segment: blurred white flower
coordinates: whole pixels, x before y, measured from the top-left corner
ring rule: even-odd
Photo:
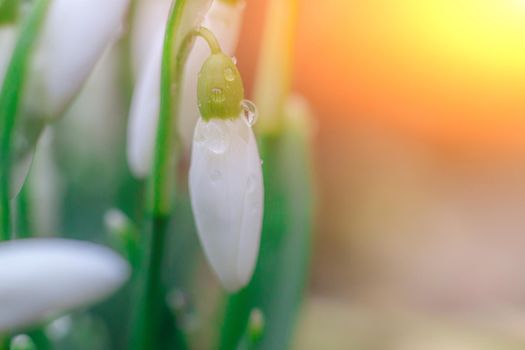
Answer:
[[[19,191],[28,173],[36,144],[47,122],[59,118],[79,92],[91,72],[105,51],[119,35],[130,0],[52,0],[49,5],[28,69],[24,95],[15,132],[13,158],[13,171],[12,175],[14,184],[11,188],[11,196],[15,196]],[[9,52],[2,50],[2,56],[11,58],[12,44]]]
[[[72,308],[88,305],[107,296],[123,284],[129,276],[129,268],[127,262],[107,248],[86,242],[61,239],[26,239],[0,243],[0,332],[10,331],[42,321],[49,317]]]
[[[248,283],[253,273],[259,249],[263,207],[263,187],[261,163],[253,131],[243,118],[229,119],[214,118],[207,122],[202,119],[198,120],[194,136],[189,177],[189,184],[192,206],[199,236],[208,260],[225,288],[230,291],[236,291]]]
[[[130,0],[52,0],[49,6],[33,56],[28,74],[27,94],[24,100],[23,112],[28,114],[51,119],[58,118],[80,90],[89,75],[107,48],[118,38],[128,6]]]
[[[135,58],[135,62],[143,62],[137,82],[133,98],[128,128],[128,161],[131,169],[135,176],[142,178],[147,176],[151,168],[159,109],[160,97],[160,75],[163,37],[166,18],[161,18],[154,31],[147,27],[150,33],[155,33],[154,39],[149,46],[148,57]],[[189,56],[185,70],[183,80],[182,96],[179,116],[178,127],[184,144],[188,149],[191,142],[194,128],[199,115],[197,100],[197,85],[198,73],[204,61],[209,56],[209,49],[206,43],[201,40],[197,40]],[[202,25],[214,33],[225,54],[232,56],[237,45],[245,2],[240,1],[233,5],[219,0],[215,0],[212,4],[204,19]],[[143,43],[140,47],[147,47]]]
[[[136,1],[130,37],[131,43],[131,59],[133,72],[135,77],[139,77],[143,67],[148,63],[149,57],[153,55],[152,50],[154,50],[154,43],[158,33],[161,31],[163,36],[172,0],[134,0]]]

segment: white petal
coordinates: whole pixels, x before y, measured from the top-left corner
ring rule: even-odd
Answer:
[[[209,56],[210,51],[207,45],[204,41],[200,39],[196,41],[191,53],[190,53],[184,74],[183,88],[179,118],[179,128],[181,137],[184,145],[188,148],[191,144],[195,125],[200,115],[198,107],[197,96],[197,86],[198,74],[204,61]],[[214,33],[223,51],[226,55],[233,56],[237,45],[240,32],[245,5],[244,1],[240,1],[234,5],[221,1],[215,0],[206,16],[202,25]]]
[[[0,332],[9,331],[44,320],[48,315],[89,304],[106,296],[115,290],[128,278],[129,272],[128,264],[116,254],[107,248],[86,242],[60,239],[27,239],[0,243]]]
[[[155,33],[155,39],[150,44],[147,58],[140,57],[135,58],[135,62],[144,62],[139,74],[133,98],[128,129],[128,144],[127,148],[129,165],[134,175],[140,178],[147,177],[151,168],[160,102],[160,76],[162,49],[162,42],[164,31],[165,19],[158,14],[160,23]],[[185,145],[190,146],[196,120],[200,117],[197,102],[197,83],[198,73],[204,61],[209,54],[209,49],[203,40],[197,40],[189,56],[184,75],[179,121],[180,134]],[[203,25],[214,33],[226,54],[233,55],[238,39],[244,5],[243,0],[234,6],[220,1],[214,1],[204,20]],[[136,45],[145,48],[145,44],[140,45]],[[150,27],[147,32],[152,32]],[[159,3],[157,6],[162,7]]]
[[[253,131],[241,117],[233,121],[214,119],[207,123],[199,118],[195,131],[189,177],[189,184],[192,206],[199,236],[209,262],[226,290],[236,291],[248,283],[252,275],[259,249],[263,204],[263,189],[261,164]]]
[[[31,114],[42,115],[47,118],[55,118],[59,116],[79,91],[86,79],[105,50],[118,36],[130,0],[53,0],[50,4],[33,57],[29,76],[27,96],[24,105],[27,113]]]
[[[169,14],[170,7],[172,0],[138,0],[135,7],[131,36],[131,40],[132,66],[135,77],[139,77],[143,68],[150,60],[151,52],[155,46],[151,38],[155,38],[159,31],[163,30]]]
[[[158,120],[160,97],[160,76],[164,30],[162,27],[156,34],[153,46],[147,61],[138,79],[132,100],[128,127],[127,146],[127,155],[130,168],[133,174],[137,177],[142,178],[147,176],[151,168]]]

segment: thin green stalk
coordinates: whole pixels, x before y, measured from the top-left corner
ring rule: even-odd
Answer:
[[[131,347],[136,350],[145,350],[162,348],[159,343],[162,332],[162,321],[166,312],[166,291],[162,281],[162,269],[165,251],[167,228],[171,213],[176,171],[176,163],[179,150],[176,122],[181,98],[181,90],[183,71],[193,40],[195,23],[194,18],[199,18],[199,14],[209,6],[212,0],[177,0],[171,8],[166,27],[161,66],[160,101],[160,108],[154,152],[152,173],[149,179],[149,188],[146,212],[148,216],[149,235],[148,250],[144,257],[144,263],[142,271],[141,291]],[[181,335],[177,333],[175,343],[181,348],[186,347]]]
[[[52,350],[53,346],[45,331],[43,327],[39,327],[27,332],[27,335],[31,338],[37,350]]]
[[[16,233],[16,238],[27,238],[31,236],[30,211],[30,203],[29,194],[30,188],[27,184],[22,187],[21,191],[16,199],[17,206],[16,211],[17,220]]]
[[[9,194],[10,190],[11,158],[11,149],[18,110],[22,99],[24,82],[27,68],[30,63],[31,52],[37,38],[39,29],[47,9],[49,0],[39,0],[35,2],[31,11],[24,23],[10,62],[5,75],[4,81],[0,95],[0,240],[7,240],[11,238],[12,230],[11,226],[10,201]]]
[[[164,254],[163,248],[166,236],[169,219],[167,216],[153,216],[150,222],[150,242],[148,242],[149,251],[147,251],[142,277],[145,288],[141,296],[137,317],[137,321],[133,342],[131,345],[133,349],[141,350],[161,348],[160,337],[162,324],[161,323],[164,305],[164,300],[166,291],[161,278],[162,263]]]

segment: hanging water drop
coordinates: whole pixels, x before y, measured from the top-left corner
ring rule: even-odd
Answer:
[[[237,63],[237,58],[234,56],[231,58],[233,63],[236,65]]]
[[[241,101],[242,115],[245,121],[249,127],[251,127],[256,123],[258,115],[257,108],[255,104],[251,101],[246,99]]]

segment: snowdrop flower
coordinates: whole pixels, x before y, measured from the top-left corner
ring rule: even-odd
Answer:
[[[0,243],[0,333],[12,331],[44,320],[48,317],[69,309],[86,305],[106,297],[124,283],[129,275],[129,268],[127,263],[116,254],[107,248],[90,243],[78,241],[61,239],[27,239]]]
[[[59,117],[76,95],[102,55],[111,43],[118,38],[127,9],[129,0],[52,0],[49,6],[33,56],[29,75],[27,97],[24,102],[25,112],[31,114],[35,114],[41,117],[52,119]]]
[[[200,73],[198,84],[198,98],[201,117],[198,121],[194,133],[189,179],[189,185],[192,207],[199,237],[208,260],[225,289],[235,291],[246,285],[252,276],[259,248],[263,203],[263,187],[261,163],[254,134],[251,127],[254,121],[255,113],[250,102],[242,100],[244,93],[240,75],[231,58],[219,52],[211,55],[205,62]]]
[[[35,146],[47,122],[54,120],[62,115],[82,87],[87,78],[106,49],[118,36],[130,0],[54,0],[51,1],[32,55],[27,75],[27,80],[14,140],[14,174],[17,178],[10,192],[13,196],[17,194],[28,172]]]
[[[146,177],[151,169],[158,118],[160,98],[160,73],[162,50],[162,45],[164,34],[165,18],[163,18],[156,31],[148,30],[155,33],[155,38],[149,47],[148,58],[134,58],[138,63],[143,62],[132,101],[128,131],[128,143],[127,152],[129,165],[134,175],[140,178]],[[199,115],[196,92],[198,71],[209,54],[209,50],[203,41],[197,41],[191,51],[184,71],[182,94],[178,125],[181,138],[186,146],[190,145],[195,125]],[[232,56],[237,45],[245,3],[241,0],[234,4],[219,0],[215,0],[212,4],[203,21],[202,25],[214,33],[223,51],[228,55]],[[146,47],[144,43],[136,46]]]

